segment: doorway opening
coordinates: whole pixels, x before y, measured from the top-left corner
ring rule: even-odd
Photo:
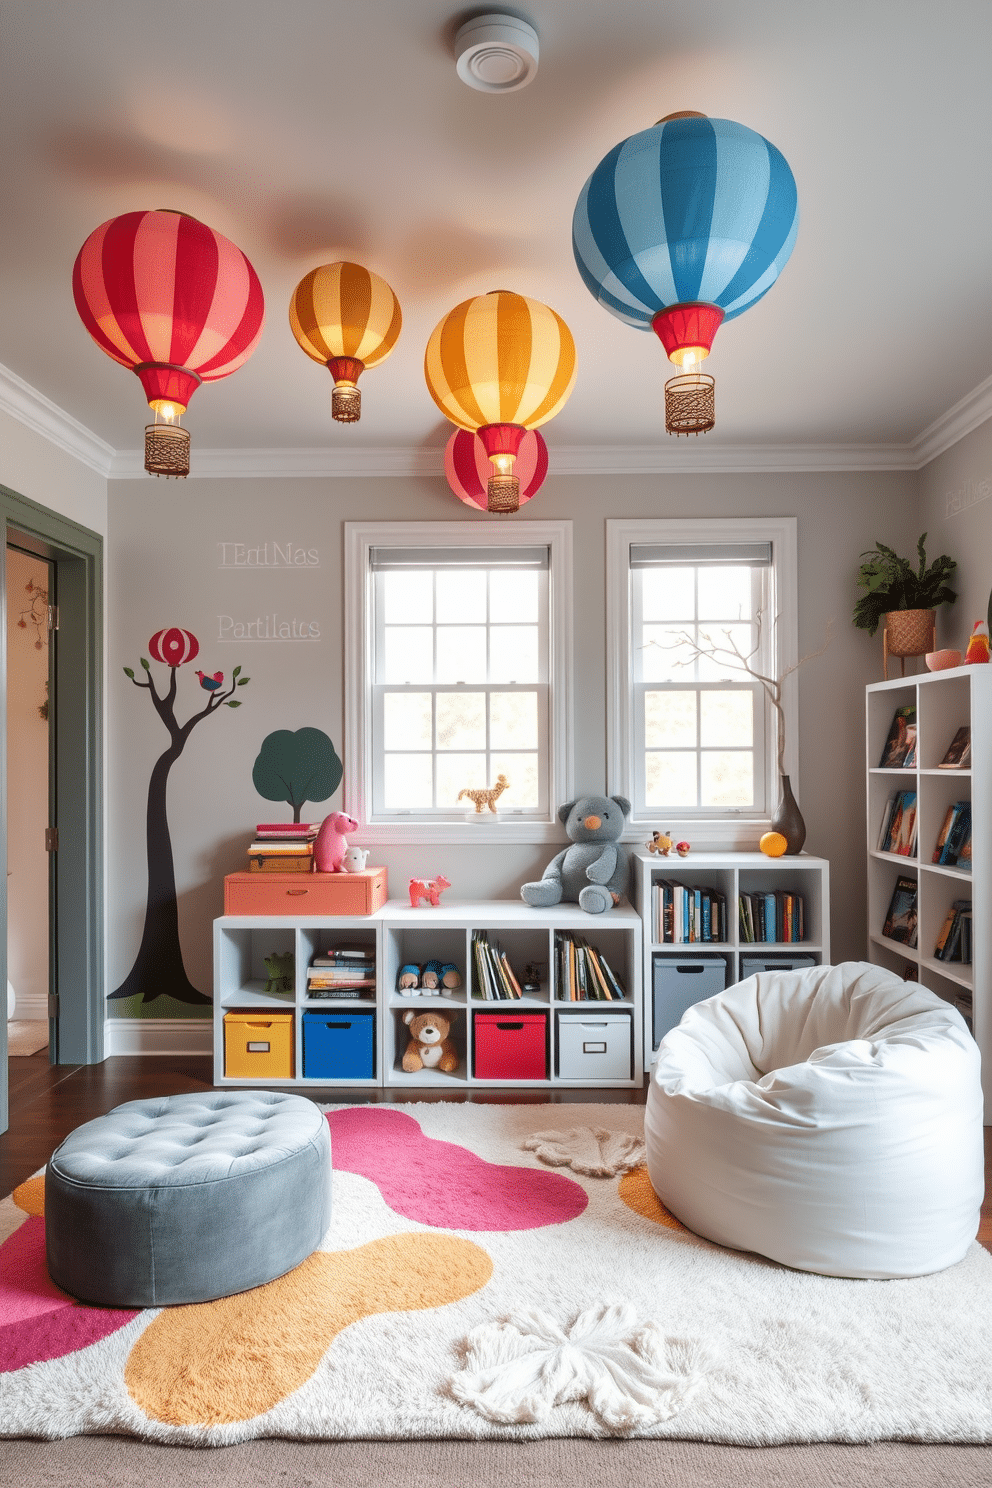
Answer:
[[[55,816],[50,761],[54,700],[52,696],[52,641],[57,613],[55,589],[56,567],[47,556],[16,546],[13,533],[6,548],[7,832],[7,1021],[8,1058],[30,1057],[49,1049],[49,999],[51,987],[52,867]]]

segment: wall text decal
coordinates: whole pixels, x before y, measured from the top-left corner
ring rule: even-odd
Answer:
[[[280,617],[276,612],[251,619],[240,619],[224,614],[217,616],[218,628],[217,638],[219,642],[286,641],[315,641],[320,639],[320,626],[317,621]]]
[[[218,567],[224,569],[230,568],[253,569],[315,568],[320,566],[318,549],[304,547],[290,541],[285,543],[267,542],[254,546],[240,542],[221,542],[217,544],[220,551]]]
[[[950,518],[992,497],[992,483],[987,477],[968,481],[958,490],[945,492],[945,520]]]

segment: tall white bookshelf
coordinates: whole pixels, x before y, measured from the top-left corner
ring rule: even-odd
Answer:
[[[872,684],[866,689],[867,849],[868,959],[903,976],[916,974],[920,983],[956,1005],[968,1021],[981,1051],[987,1123],[992,1125],[992,939],[988,918],[992,831],[992,666],[979,664]],[[933,863],[933,852],[950,805],[967,799],[972,805],[972,871]],[[881,851],[878,842],[890,796],[898,790],[916,791],[917,835],[915,855],[905,856]],[[973,952],[971,964],[938,959],[933,952],[951,905],[959,899],[973,899]],[[917,880],[917,944],[913,947],[886,937],[882,930],[899,876]],[[915,764],[895,769],[880,766],[886,741],[896,710],[906,705],[916,708],[917,740]],[[972,750],[970,769],[939,768],[959,727],[971,728]]]

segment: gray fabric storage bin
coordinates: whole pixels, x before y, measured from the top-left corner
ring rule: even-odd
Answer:
[[[653,959],[653,1048],[657,1049],[664,1035],[679,1023],[684,1013],[689,1007],[714,995],[726,988],[728,977],[727,961],[720,956],[670,956],[656,954]]]
[[[795,955],[772,955],[766,958],[753,954],[740,956],[740,980],[744,980],[753,975],[768,971],[802,970],[818,964],[816,958],[810,955],[799,954]]]

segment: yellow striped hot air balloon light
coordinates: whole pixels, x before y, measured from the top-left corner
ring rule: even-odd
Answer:
[[[291,299],[289,315],[292,333],[305,353],[314,360],[328,366],[335,383],[332,395],[332,416],[339,421],[351,422],[360,419],[361,393],[355,384],[362,371],[383,361],[394,348],[402,326],[402,314],[394,292],[384,279],[362,266],[347,262],[338,262],[313,269],[298,284]]]
[[[432,397],[446,417],[461,428],[477,432],[495,469],[488,486],[488,509],[492,512],[507,512],[519,509],[519,486],[512,466],[525,431],[542,425],[556,415],[570,396],[576,375],[576,354],[573,338],[565,322],[549,306],[510,291],[495,291],[462,302],[441,321],[430,337],[425,354],[425,377]]]

